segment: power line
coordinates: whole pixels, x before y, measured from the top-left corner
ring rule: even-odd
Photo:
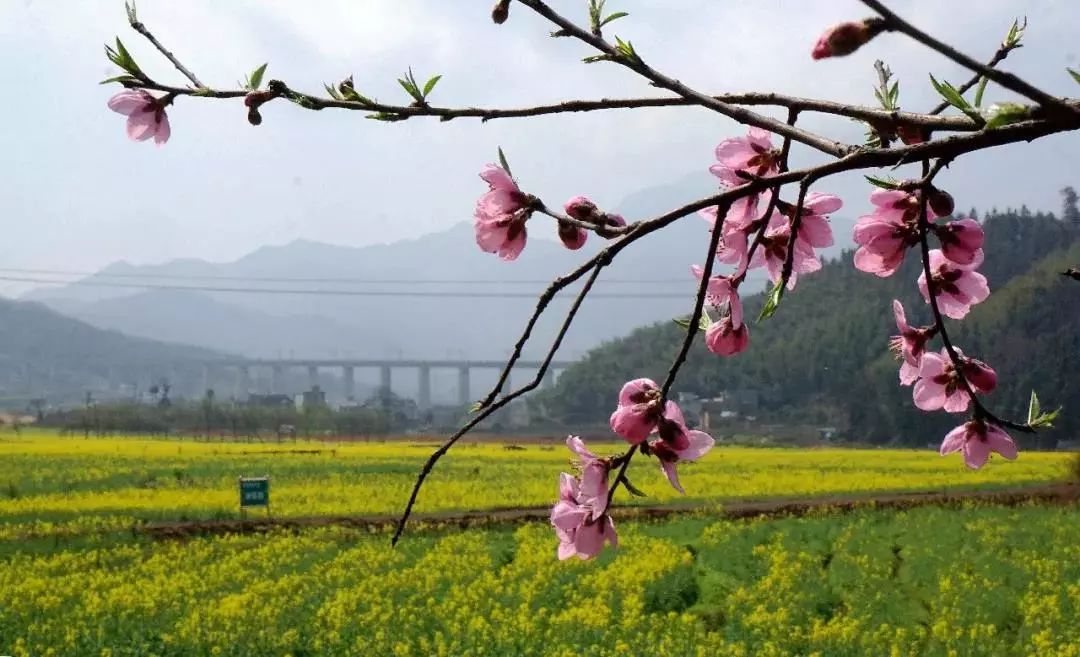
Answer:
[[[11,276],[0,276],[0,281],[57,285],[65,285],[133,289],[169,290],[227,293],[296,295],[309,296],[405,297],[444,298],[522,298],[535,299],[541,292],[470,292],[448,291],[386,290],[344,290],[234,287],[214,286],[197,286],[145,283],[129,283],[87,280],[59,281],[33,277]],[[644,292],[610,293],[598,292],[590,294],[590,298],[623,299],[688,299],[692,297],[690,289],[685,293]]]
[[[0,268],[0,272],[19,275],[84,276],[99,278],[181,280],[208,280],[287,283],[339,283],[372,284],[523,284],[548,285],[550,280],[509,279],[505,280],[459,279],[384,279],[337,277],[273,277],[182,274],[128,273],[115,273],[44,269]],[[678,284],[693,280],[689,275],[683,278],[657,279],[601,279],[601,283],[642,285],[647,284]],[[68,281],[55,281],[59,283],[68,283]]]

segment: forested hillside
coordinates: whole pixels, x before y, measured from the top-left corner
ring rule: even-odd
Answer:
[[[821,272],[802,279],[771,320],[751,325],[751,349],[730,359],[709,354],[700,338],[676,383],[675,390],[711,398],[725,391],[755,390],[762,395],[761,421],[833,425],[854,440],[924,444],[939,437],[957,418],[920,412],[911,404],[911,389],[898,386],[897,365],[887,350],[887,339],[896,332],[890,305],[893,298],[903,301],[912,324],[931,323],[930,311],[915,287],[920,265],[916,253],[910,253],[902,269],[891,278],[880,279],[853,269],[850,253],[826,265]],[[1048,214],[1033,214],[1025,209],[986,216],[986,261],[981,270],[989,280],[993,294],[964,321],[949,323],[956,343],[968,353],[990,363],[999,373],[999,387],[988,399],[992,407],[1011,417],[1023,415],[1032,387],[1038,391],[1045,406],[1065,405],[1066,410],[1056,429],[1040,439],[1049,442],[1072,435],[1080,425],[1075,412],[1080,410],[1080,339],[1075,328],[1080,324],[1080,284],[1058,273],[1080,262],[1080,229]],[[615,393],[623,381],[643,375],[661,380],[684,332],[671,321],[639,329],[626,338],[606,343],[561,376],[558,386],[543,399],[553,416],[569,423],[602,423],[615,405]],[[748,313],[756,315],[763,298],[758,295],[747,300]]]

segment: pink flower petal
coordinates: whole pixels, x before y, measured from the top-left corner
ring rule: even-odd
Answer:
[[[671,461],[667,461],[660,459],[660,465],[662,470],[674,489],[685,495],[685,491],[678,479],[678,475],[675,462]]]
[[[968,438],[968,426],[965,424],[957,427],[950,431],[945,437],[940,447],[939,452],[942,456],[953,453],[962,449]]]

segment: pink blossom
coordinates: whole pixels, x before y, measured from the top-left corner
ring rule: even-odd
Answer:
[[[558,554],[559,559],[564,560],[576,556],[584,560],[598,555],[606,542],[613,547],[617,547],[617,536],[614,524],[610,517],[605,513],[593,519],[592,508],[580,502],[581,484],[578,479],[566,473],[560,473],[560,497],[550,513],[550,520],[559,541]]]
[[[724,218],[721,237],[717,251],[717,261],[727,264],[743,266],[748,250],[748,235],[756,231],[760,225],[758,218],[759,197],[770,198],[767,194],[751,195],[736,200],[729,208]],[[701,210],[698,214],[715,227],[718,210],[715,205]]]
[[[738,292],[738,285],[733,280],[736,276],[711,276],[706,289],[706,300],[710,305],[720,307],[726,303],[734,326],[741,326],[743,322],[743,308]],[[691,272],[699,281],[704,274],[702,268],[697,265],[691,265]]]
[[[940,242],[942,254],[949,260],[959,265],[969,265],[973,262],[984,243],[984,233],[980,224],[973,219],[964,218],[941,225],[935,225],[934,230]]]
[[[508,261],[516,259],[525,247],[527,237],[526,222],[532,214],[529,197],[520,190],[517,184],[506,170],[493,164],[487,164],[479,175],[489,186],[489,190],[478,200],[474,216],[474,226],[477,243],[483,251],[497,254],[501,258]]]
[[[750,268],[760,267],[763,263],[767,268],[770,280],[774,283],[780,281],[784,265],[787,258],[791,231],[790,225],[786,217],[778,213],[774,213],[765,232],[759,247],[755,252],[749,263]],[[796,238],[791,275],[787,284],[788,289],[794,289],[799,274],[811,273],[820,270],[822,265],[810,245]]]
[[[163,100],[156,98],[143,89],[126,89],[112,96],[107,104],[109,108],[116,112],[127,116],[127,133],[130,139],[137,141],[145,141],[152,137],[157,145],[162,145],[168,141],[171,131]]]
[[[902,264],[907,249],[919,242],[918,220],[919,214],[919,201],[917,195],[905,191],[876,189],[871,195],[871,201],[876,207],[874,213],[859,218],[854,228],[854,240],[859,246],[854,257],[855,266],[862,271],[884,277],[891,276]],[[927,207],[928,220],[935,217],[932,209]]]
[[[962,450],[965,463],[969,468],[976,469],[981,468],[988,460],[992,451],[1009,460],[1015,460],[1018,455],[1017,446],[1011,437],[999,427],[980,419],[973,419],[951,430],[944,438],[939,451],[942,456]]]
[[[770,132],[751,126],[746,137],[730,138],[723,141],[716,148],[716,156],[718,163],[710,167],[710,171],[727,185],[734,186],[745,184],[747,179],[739,175],[738,171],[745,171],[755,176],[762,177],[777,173],[779,166],[780,151],[773,149]]]
[[[566,441],[567,447],[579,457],[582,474],[578,491],[578,501],[591,509],[591,518],[598,519],[607,509],[609,492],[608,485],[608,477],[611,466],[611,459],[601,459],[588,450],[581,438],[576,436],[568,436]]]
[[[939,249],[929,251],[929,259],[935,296],[940,310],[945,316],[955,319],[963,319],[974,305],[983,301],[989,296],[990,290],[986,278],[975,270],[983,263],[983,253],[981,249],[976,251],[971,262],[963,265],[948,260]],[[925,272],[918,278],[918,286],[925,300],[930,303],[928,287]]]
[[[662,436],[667,432],[674,432],[668,437],[673,441],[682,443],[676,434],[678,428],[665,420],[674,417],[682,417],[677,405],[669,400],[661,406],[661,390],[655,382],[649,379],[642,378],[627,382],[621,389],[617,408],[610,417],[610,425],[613,431],[632,444],[639,444],[655,431],[660,431]]]
[[[839,210],[843,204],[842,199],[834,195],[815,192],[810,192],[805,199],[797,240],[804,242],[807,246],[815,248],[826,248],[834,245],[834,240],[827,215]],[[794,206],[791,206],[790,214],[794,212]]]
[[[685,438],[680,445],[664,437],[661,431],[661,437],[648,443],[648,452],[658,457],[663,472],[675,489],[681,493],[686,494],[678,478],[676,467],[679,462],[690,462],[698,459],[711,450],[715,443],[714,439],[705,432],[687,429],[681,412],[676,408],[673,413],[669,415],[668,421],[678,426],[678,436]]]
[[[747,326],[740,322],[737,326],[731,313],[723,316],[718,320],[712,323],[706,331],[705,338],[707,348],[713,353],[724,356],[732,356],[745,350],[749,344],[749,336]]]
[[[815,44],[811,54],[814,60],[819,60],[824,58],[849,55],[882,31],[884,24],[880,19],[869,19],[862,21],[848,21],[833,26],[824,32]]]
[[[904,308],[898,300],[893,300],[894,316],[900,335],[891,337],[890,348],[902,363],[899,373],[901,385],[911,385],[918,378],[923,354],[927,343],[936,333],[936,327],[924,327],[920,328],[912,327],[907,323]]]
[[[941,353],[927,352],[922,356],[918,380],[913,387],[913,397],[915,405],[922,410],[928,411],[944,410],[951,413],[963,412],[968,409],[971,399],[947,351],[943,349]],[[996,386],[996,374],[992,368],[980,361],[965,356],[957,349],[963,375],[974,392],[984,394],[992,391]]]

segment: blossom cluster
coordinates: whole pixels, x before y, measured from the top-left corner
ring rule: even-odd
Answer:
[[[877,189],[870,196],[875,211],[858,219],[853,236],[859,247],[854,255],[855,268],[882,277],[893,276],[901,266],[908,250],[933,234],[941,248],[928,250],[929,281],[925,271],[918,277],[917,286],[927,304],[945,317],[962,320],[975,305],[987,299],[990,292],[985,276],[977,271],[983,262],[984,233],[980,224],[970,217],[941,222],[937,221],[952,213],[953,201],[947,194],[933,188],[908,190],[899,187],[895,189]],[[987,419],[973,396],[992,392],[997,384],[997,373],[986,363],[968,356],[948,342],[940,352],[927,351],[927,343],[941,333],[938,324],[919,327],[910,326],[902,303],[894,299],[893,310],[899,334],[891,339],[890,347],[900,362],[899,378],[901,385],[912,386],[914,405],[924,411],[943,410],[950,413],[965,413],[974,403],[976,411],[971,419],[948,433],[940,447],[941,455],[961,451],[969,468],[981,468],[993,451],[1008,459],[1016,459],[1018,447],[1005,431]]]
[[[664,399],[661,387],[650,379],[642,378],[627,382],[620,391],[617,407],[610,419],[611,429],[631,445],[631,451],[620,457],[600,458],[588,449],[578,436],[567,437],[566,445],[577,457],[578,475],[560,473],[559,499],[551,511],[550,520],[559,540],[558,557],[563,560],[574,556],[585,559],[596,556],[606,544],[617,546],[617,536],[614,524],[607,512],[613,490],[609,486],[610,470],[629,459],[635,448],[646,455],[656,457],[663,472],[673,487],[681,493],[686,493],[678,477],[678,463],[695,461],[711,450],[716,441],[706,433],[688,428],[682,411],[675,402]]]
[[[799,275],[812,273],[821,269],[822,263],[815,250],[831,246],[834,242],[828,216],[842,207],[842,200],[835,195],[809,192],[800,206],[783,201],[770,192],[743,196],[729,206],[720,222],[717,207],[704,208],[699,214],[721,232],[715,258],[718,262],[736,266],[732,274],[711,276],[707,288],[709,326],[706,330],[706,344],[711,352],[729,357],[745,350],[750,343],[738,290],[750,269],[765,267],[770,280],[779,286],[783,277],[785,264],[790,258],[791,266],[786,289],[794,289]],[[717,163],[709,168],[725,187],[734,188],[753,180],[775,176],[781,169],[782,151],[773,146],[771,133],[753,126],[745,137],[726,139],[718,145],[715,152]],[[692,271],[699,279],[703,274],[703,268],[695,266]],[[796,212],[799,216],[797,233],[792,243]]]

